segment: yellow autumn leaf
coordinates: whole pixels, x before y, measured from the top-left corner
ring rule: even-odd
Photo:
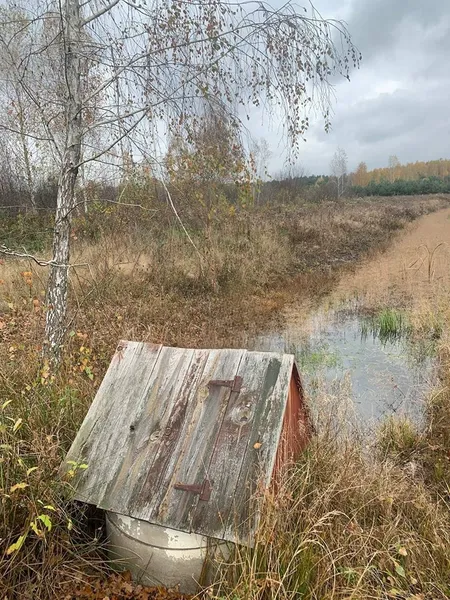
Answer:
[[[26,483],[22,482],[12,486],[10,489],[10,493],[12,493],[18,490],[22,490],[30,486]]]
[[[37,470],[39,468],[36,466],[34,467],[32,467],[28,469],[26,475],[27,473],[27,477],[28,476],[33,472]]]
[[[52,527],[52,523],[50,518],[49,516],[45,514],[42,514],[38,516],[38,519],[44,524],[48,531],[51,531]]]
[[[41,537],[43,533],[37,526],[36,521],[32,521],[30,524],[31,529],[33,530],[35,534]]]
[[[18,418],[14,424],[13,428],[13,432],[15,432],[21,427],[23,420],[24,419],[20,418],[19,419]]]
[[[28,534],[24,534],[19,537],[16,542],[9,546],[6,552],[7,556],[19,550],[23,545]]]

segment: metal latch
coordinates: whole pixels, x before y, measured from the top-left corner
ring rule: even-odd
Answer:
[[[174,487],[175,489],[189,492],[199,495],[199,499],[203,501],[207,501],[210,499],[212,488],[210,481],[206,478],[201,485],[194,485],[179,483],[175,484]]]
[[[240,392],[242,387],[243,379],[241,376],[236,376],[233,380],[210,380],[207,386],[215,386],[226,387],[230,388],[232,392]]]

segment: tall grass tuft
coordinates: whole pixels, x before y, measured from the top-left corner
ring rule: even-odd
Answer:
[[[0,373],[0,596],[13,600],[32,598],[47,600],[58,597],[66,580],[82,581],[86,574],[105,570],[100,544],[95,532],[86,531],[85,507],[77,507],[71,501],[70,478],[62,481],[58,475],[59,466],[83,417],[94,387],[88,376],[78,368],[65,370],[56,378],[50,376],[45,365],[40,365],[34,353],[10,346],[10,364],[2,365]],[[13,367],[14,363],[21,364],[20,371]],[[74,470],[83,466],[74,465]]]
[[[411,331],[411,326],[408,318],[405,312],[395,309],[385,308],[373,316],[365,319],[362,324],[362,335],[365,336],[371,335],[379,339],[383,343],[391,342],[408,335]]]

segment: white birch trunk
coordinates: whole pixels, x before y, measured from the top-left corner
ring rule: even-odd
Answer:
[[[83,206],[84,210],[84,214],[87,215],[88,211],[88,197],[86,187],[85,166],[83,165],[82,164],[80,173],[82,189]]]
[[[36,213],[37,211],[35,192],[34,180],[31,163],[30,155],[26,133],[26,128],[24,116],[24,112],[20,90],[16,89],[16,95],[18,107],[18,116],[20,136],[21,142],[26,175],[29,197],[30,209],[32,213]]]
[[[53,243],[53,254],[47,292],[47,307],[44,346],[44,355],[55,367],[59,363],[62,343],[65,333],[68,297],[68,284],[70,249],[70,238],[72,214],[75,201],[75,187],[81,153],[81,112],[80,39],[81,21],[79,0],[65,0],[63,25],[64,37],[63,51],[64,55],[64,65],[67,87],[66,122],[67,132],[59,179]]]

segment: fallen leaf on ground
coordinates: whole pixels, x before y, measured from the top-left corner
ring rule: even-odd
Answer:
[[[190,600],[191,596],[182,594],[178,591],[161,587],[149,587],[132,582],[131,575],[128,571],[120,574],[113,574],[106,578],[102,579],[91,579],[86,582],[74,584],[69,584],[65,587],[59,600]]]

